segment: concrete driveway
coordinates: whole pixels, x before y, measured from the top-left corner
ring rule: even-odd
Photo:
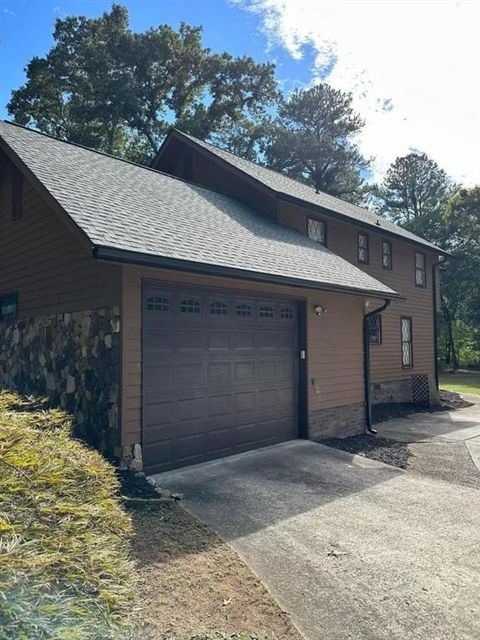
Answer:
[[[160,484],[184,495],[183,507],[207,524],[232,546],[267,586],[308,640],[387,639],[473,640],[480,637],[480,491],[405,472],[399,469],[310,442],[299,440],[273,447],[156,476]]]
[[[462,443],[468,452],[476,467],[480,472],[480,395],[462,394],[463,398],[472,403],[472,406],[452,411],[428,413],[415,413],[410,416],[391,420],[375,425],[380,436],[407,443]]]

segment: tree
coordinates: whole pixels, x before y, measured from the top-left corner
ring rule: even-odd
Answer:
[[[258,126],[271,104],[277,100],[278,91],[274,75],[274,64],[258,64],[250,57],[235,58],[227,53],[215,54],[202,45],[202,29],[182,23],[178,31],[165,24],[138,34],[130,31],[127,8],[113,4],[112,10],[95,19],[77,16],[57,20],[54,33],[55,44],[45,58],[33,58],[27,66],[27,82],[13,93],[7,108],[16,121],[67,140],[138,160],[148,161],[157,151],[166,133],[172,125],[203,139],[220,132],[226,146],[230,129]]]
[[[470,189],[459,188],[452,194],[447,203],[443,214],[444,234],[442,246],[454,256],[447,261],[442,271],[442,305],[446,364],[455,369],[459,366],[458,338],[461,333],[464,343],[468,343],[470,351],[480,355],[480,185]]]
[[[398,157],[392,164],[387,172],[382,185],[376,189],[375,194],[380,212],[385,214],[394,221],[419,234],[434,240],[431,236],[434,232],[435,224],[440,218],[442,210],[453,187],[451,181],[436,162],[423,153],[411,153],[403,157]]]
[[[362,188],[363,180],[361,174],[368,166],[368,162],[363,158],[353,138],[362,128],[364,123],[359,115],[353,111],[352,96],[335,89],[324,82],[311,88],[294,91],[289,98],[281,101],[271,140],[265,150],[266,164],[310,185],[317,191],[322,191],[351,200],[358,200]]]

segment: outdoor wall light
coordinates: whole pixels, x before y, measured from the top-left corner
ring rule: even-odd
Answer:
[[[320,317],[324,315],[327,311],[326,307],[325,307],[321,305],[315,305],[314,307],[314,311],[316,315]]]

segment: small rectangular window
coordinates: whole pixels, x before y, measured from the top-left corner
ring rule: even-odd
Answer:
[[[408,368],[413,366],[412,339],[412,319],[409,317],[401,317],[401,347],[402,363],[402,367]]]
[[[363,233],[358,233],[358,262],[365,264],[369,264],[369,246],[368,235]]]
[[[417,287],[426,287],[426,271],[425,254],[419,252],[415,252],[415,283]]]
[[[322,246],[326,246],[326,223],[322,221],[310,218],[307,218],[307,233],[309,238],[322,245]]]
[[[11,207],[12,217],[14,219],[18,219],[22,216],[23,210],[23,174],[16,168],[13,169],[12,180]]]
[[[0,321],[7,320],[14,320],[17,318],[18,310],[18,293],[11,293],[1,296],[0,297]]]
[[[392,270],[392,245],[390,241],[385,241],[385,239],[382,243],[382,268],[388,270]]]
[[[381,344],[382,340],[382,317],[380,314],[376,314],[369,317],[368,323],[369,329],[369,340],[370,344]]]

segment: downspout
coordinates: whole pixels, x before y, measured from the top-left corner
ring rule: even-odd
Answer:
[[[372,409],[370,387],[370,346],[368,320],[373,315],[382,313],[390,304],[390,300],[386,299],[381,307],[375,309],[364,315],[363,322],[364,363],[364,376],[365,398],[366,414],[365,433],[370,434],[376,434],[377,432],[372,426]]]

